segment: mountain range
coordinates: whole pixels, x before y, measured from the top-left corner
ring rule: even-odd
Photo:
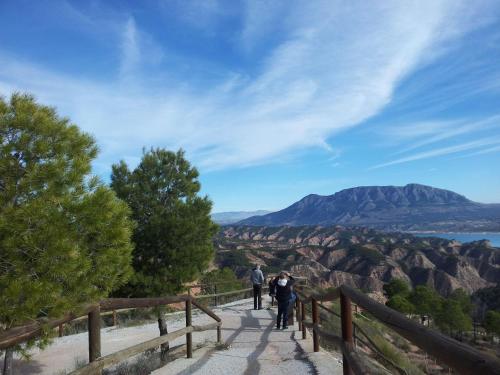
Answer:
[[[273,211],[261,210],[255,211],[238,211],[222,212],[212,213],[212,220],[218,224],[225,225],[232,224],[250,217],[263,215],[271,213]]]
[[[470,294],[482,288],[496,286],[500,281],[500,249],[492,247],[487,240],[466,243],[438,238],[421,238],[405,233],[391,233],[365,228],[351,228],[340,226],[261,227],[255,226],[229,226],[222,228],[215,240],[216,249],[216,266],[221,267],[231,267],[239,277],[246,277],[254,264],[260,264],[266,274],[276,273],[283,269],[289,270],[295,275],[307,277],[314,285],[322,287],[337,286],[345,284],[370,292],[381,293],[383,284],[395,278],[405,280],[412,286],[426,284],[446,296],[459,287]]]
[[[461,195],[451,191],[418,184],[409,184],[403,187],[393,186],[379,186],[357,187],[343,190],[331,195],[325,196],[312,194],[305,197],[285,209],[259,216],[250,217],[239,221],[238,225],[278,226],[283,225],[295,226],[306,225],[332,225],[361,226],[392,231],[396,230],[411,231],[500,231],[500,204],[485,204],[472,201]]]

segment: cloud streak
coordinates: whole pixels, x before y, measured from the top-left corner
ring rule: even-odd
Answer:
[[[500,144],[500,140],[493,139],[489,138],[482,139],[457,145],[441,148],[431,150],[414,154],[388,162],[376,165],[370,168],[372,170],[404,163],[446,155],[483,147],[485,146],[496,145]],[[484,153],[483,149],[477,153]],[[491,152],[495,151],[490,149],[490,153]],[[496,149],[497,147],[492,148]]]
[[[490,116],[480,120],[460,120],[432,121],[416,123],[411,123],[394,127],[385,128],[382,133],[387,137],[391,138],[398,142],[402,142],[410,140],[418,139],[418,140],[400,150],[396,151],[394,155],[405,153],[429,145],[461,136],[472,134],[476,135],[481,132],[500,128],[500,114],[494,116]]]
[[[252,13],[246,16],[236,43],[244,43],[243,48],[247,54],[263,36],[257,31],[261,28],[274,29],[270,23],[281,22],[280,27],[286,34],[257,61],[255,70],[238,72],[222,67],[223,75],[206,86],[194,82],[189,75],[166,69],[157,79],[147,75],[150,64],[143,58],[153,51],[152,56],[164,56],[160,46],[140,30],[140,25],[131,17],[121,29],[121,61],[118,67],[118,79],[97,80],[76,78],[56,73],[47,68],[0,51],[0,91],[7,93],[17,90],[33,92],[41,101],[56,106],[99,140],[102,152],[99,162],[104,170],[120,158],[135,159],[143,146],[184,147],[196,164],[206,170],[248,166],[281,160],[300,150],[316,146],[335,153],[336,146],[327,141],[336,133],[357,125],[382,111],[390,101],[398,84],[428,58],[427,51],[435,51],[478,26],[468,15],[472,8],[484,5],[446,1],[374,3],[318,1],[314,3],[295,2],[282,18],[265,15],[273,10],[263,6],[250,8]],[[374,169],[430,156],[431,152],[378,165]],[[134,81],[123,80],[133,73]]]

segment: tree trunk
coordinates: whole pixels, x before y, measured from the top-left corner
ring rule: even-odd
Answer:
[[[13,373],[12,365],[13,359],[13,349],[11,348],[7,348],[5,351],[4,365],[3,368],[3,375],[12,375]]]
[[[160,337],[161,336],[168,334],[168,330],[166,321],[163,317],[161,312],[159,312],[158,315],[158,325],[160,333]],[[166,361],[169,349],[169,344],[168,342],[161,345],[161,361]]]

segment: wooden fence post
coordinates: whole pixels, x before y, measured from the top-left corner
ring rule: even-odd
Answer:
[[[192,299],[188,298],[185,303],[186,323],[186,327],[190,327],[192,324],[192,309],[191,300]],[[192,333],[190,333],[192,332],[186,333],[186,340],[187,354],[187,358],[192,358]]]
[[[220,324],[217,328],[217,342],[218,344],[222,344],[222,338],[221,327]]]
[[[342,338],[345,344],[353,346],[353,334],[352,315],[352,311],[351,302],[350,298],[341,292],[340,296],[341,308],[341,318]],[[343,355],[343,374],[348,375],[353,374],[352,369],[345,355]]]
[[[214,284],[214,295],[215,293],[214,300],[214,306],[217,307],[218,305],[217,289],[217,284]]]
[[[294,305],[291,303],[289,303],[288,310],[288,316],[287,325],[289,326],[293,326],[294,324]]]
[[[305,321],[306,317],[306,313],[305,304],[302,302],[300,302],[301,307],[301,311],[302,329],[302,339],[306,339],[307,337],[307,332],[304,321]]]
[[[63,337],[64,333],[64,324],[59,324],[58,329],[58,335],[59,337]]]
[[[319,314],[318,303],[316,299],[312,298],[311,300],[312,310],[312,317],[313,325],[315,325],[319,324]],[[313,327],[313,344],[314,352],[319,352],[319,336],[314,326]]]
[[[93,362],[101,356],[100,320],[100,306],[96,306],[93,310],[89,312],[88,317],[88,326],[89,348],[89,362]]]
[[[302,329],[302,321],[301,317],[300,302],[298,297],[295,302],[296,316],[296,317],[298,324],[298,328],[300,332]]]
[[[117,314],[116,310],[113,310],[112,315],[112,325],[115,326],[117,325]]]

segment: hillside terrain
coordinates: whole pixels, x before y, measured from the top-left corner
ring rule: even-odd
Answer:
[[[357,187],[343,190],[332,195],[326,196],[311,194],[282,210],[265,215],[252,217],[240,221],[238,225],[265,225],[269,226],[288,225],[294,226],[307,225],[339,225],[368,227],[385,230],[426,231],[500,231],[500,204],[486,204],[474,202],[461,195],[450,191],[417,184],[409,184],[403,187],[385,186]]]
[[[436,238],[421,238],[401,233],[387,233],[365,228],[348,228],[341,226],[322,227],[318,226],[282,227],[229,226],[222,228],[215,240],[217,252],[216,261],[219,267],[232,267],[240,277],[245,276],[253,264],[261,264],[265,272],[269,273],[287,269],[298,275],[308,277],[316,285],[323,287],[336,286],[344,283],[366,291],[381,292],[383,284],[394,278],[404,279],[413,285],[425,284],[437,290],[441,294],[447,297],[454,289],[461,288],[470,293],[482,288],[493,286],[500,283],[500,249],[492,247],[488,241],[479,241],[463,244],[459,242]]]

